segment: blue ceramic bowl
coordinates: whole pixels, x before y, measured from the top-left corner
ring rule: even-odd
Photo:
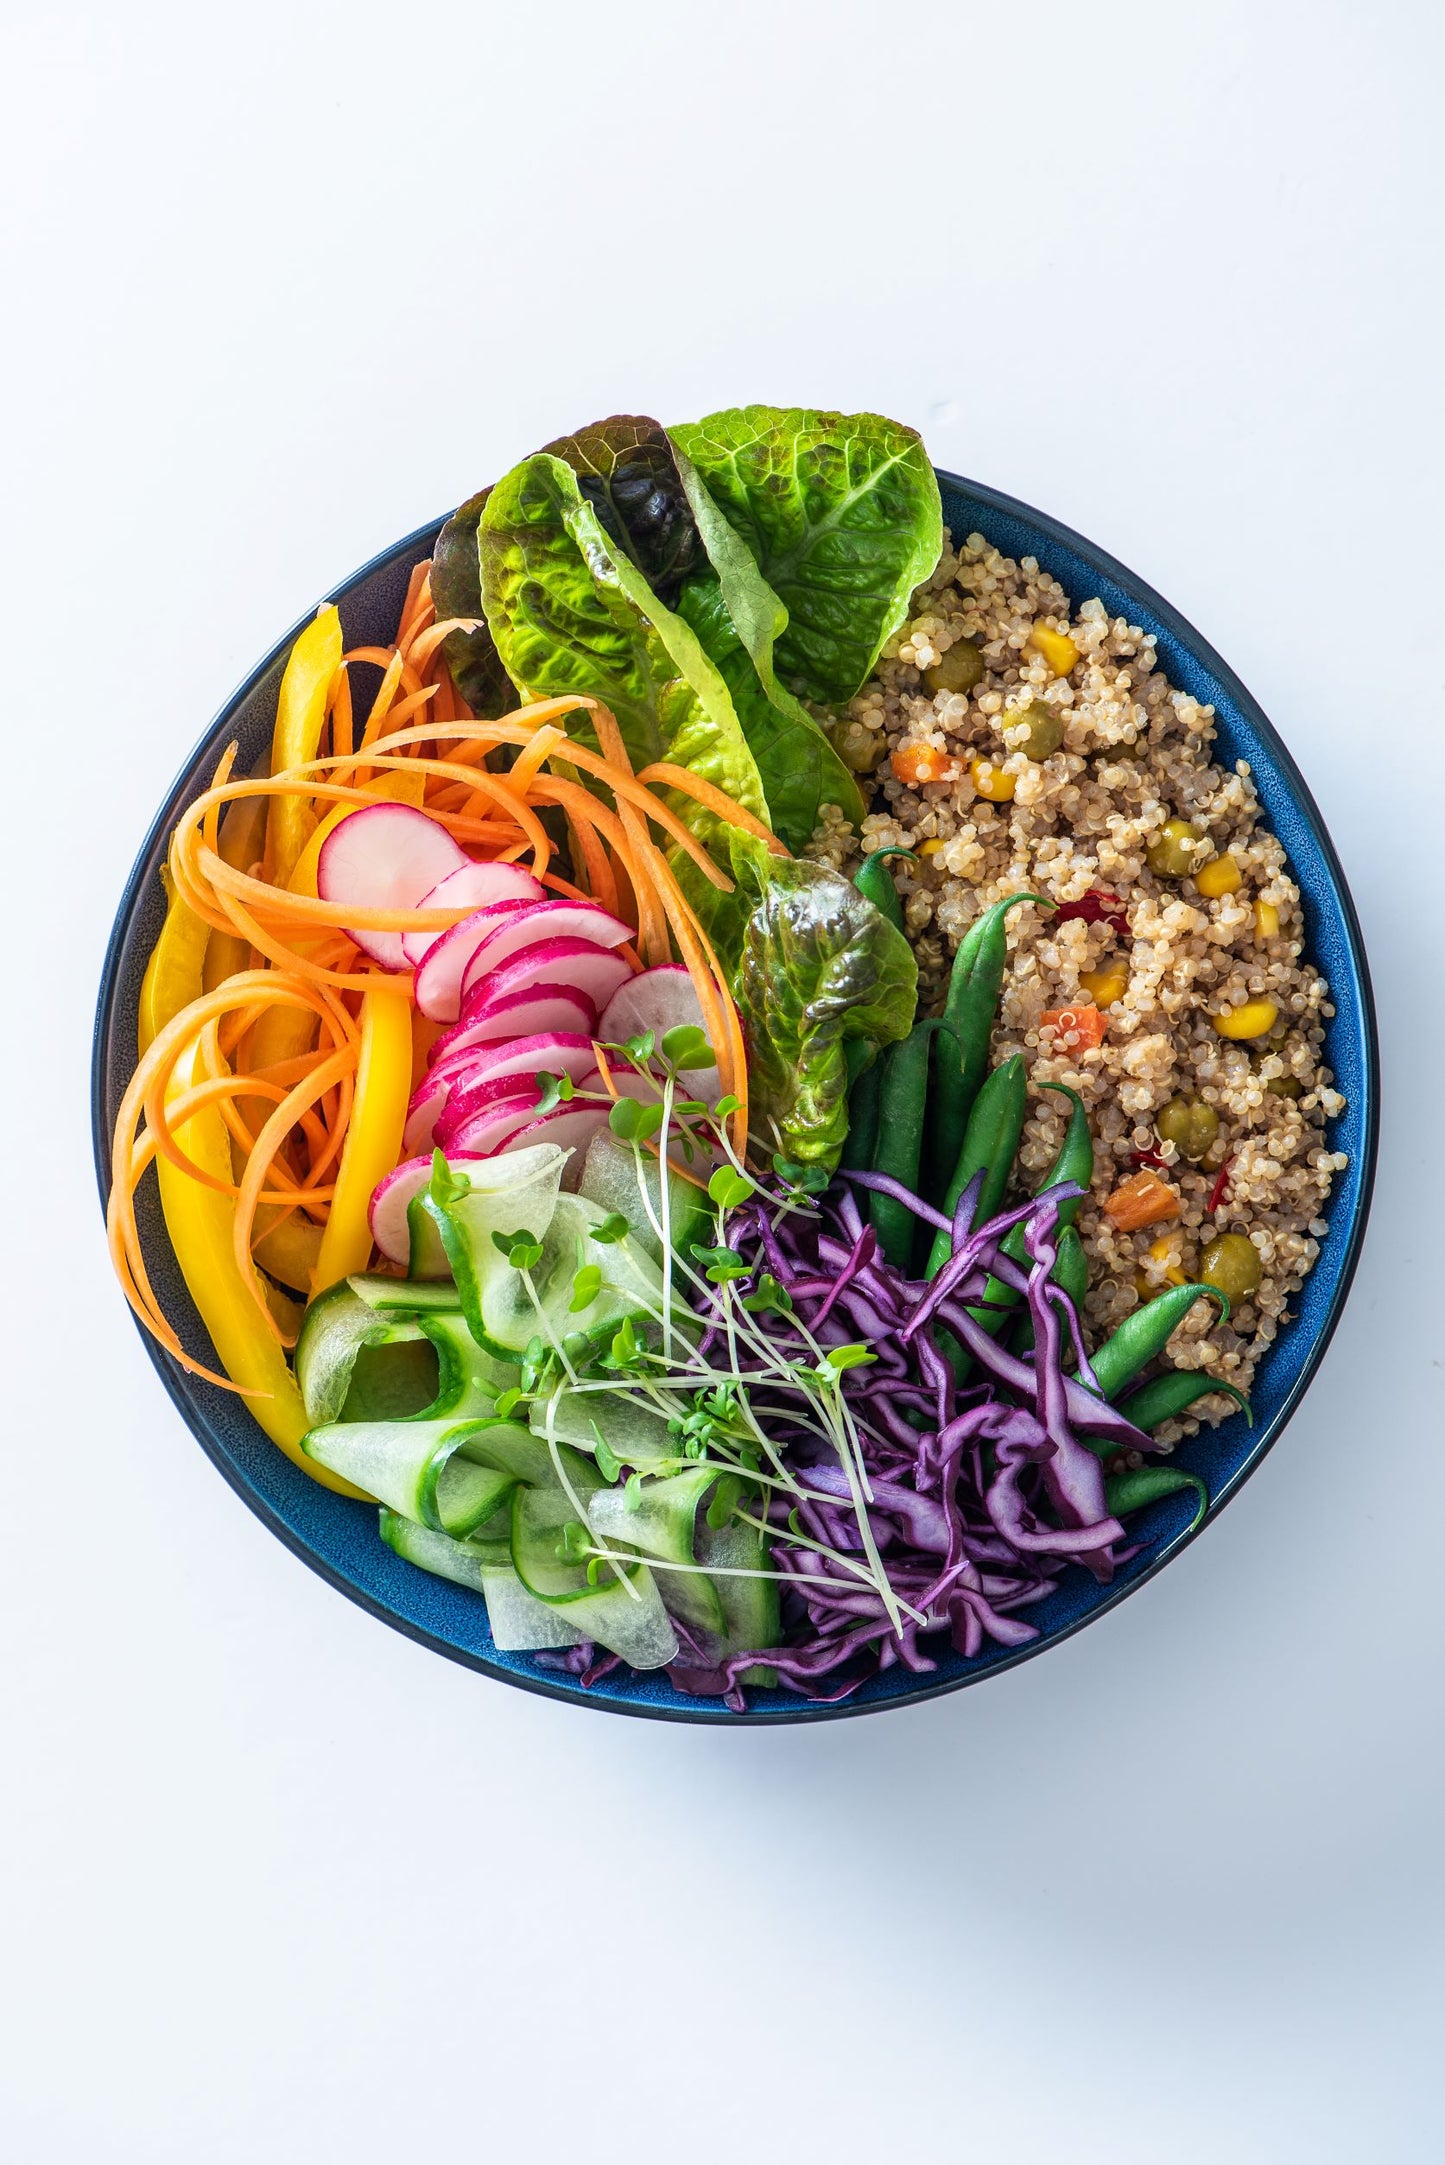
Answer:
[[[1279,736],[1239,680],[1170,605],[1114,559],[1040,513],[971,482],[940,471],[945,520],[956,536],[978,530],[1010,557],[1032,554],[1077,604],[1091,597],[1154,634],[1168,679],[1216,710],[1220,755],[1249,761],[1267,817],[1286,848],[1303,900],[1309,954],[1329,978],[1336,1013],[1327,1030],[1326,1057],[1347,1103],[1328,1140],[1349,1155],[1328,1207],[1330,1230],[1296,1307],[1255,1377],[1253,1431],[1240,1414],[1183,1446],[1179,1461],[1204,1476],[1213,1500],[1205,1525],[1215,1518],[1276,1441],[1307,1388],[1342,1310],[1362,1243],[1374,1170],[1378,1112],[1378,1048],[1369,979],[1356,915],[1337,859],[1306,785]],[[1131,1523],[1142,1534],[1142,1549],[1107,1589],[1075,1570],[1030,1615],[1041,1635],[1021,1650],[991,1649],[970,1660],[944,1650],[933,1673],[919,1678],[898,1667],[870,1681],[842,1706],[815,1706],[784,1693],[752,1693],[747,1716],[675,1691],[664,1676],[610,1676],[591,1691],[491,1645],[483,1600],[402,1561],[378,1538],[375,1509],[333,1495],[303,1476],[265,1437],[239,1400],[187,1374],[148,1337],[144,1341],[164,1384],[199,1443],[249,1507],[305,1562],[370,1613],[433,1649],[490,1676],[570,1703],[641,1716],[706,1723],[815,1721],[868,1712],[956,1690],[1037,1654],[1115,1605],[1177,1555],[1189,1538],[1190,1499],[1169,1499]],[[133,1063],[139,984],[164,911],[158,868],[180,810],[207,784],[224,743],[237,738],[242,772],[269,742],[281,672],[298,625],[283,638],[226,705],[183,769],[146,838],[124,893],[105,962],[95,1029],[93,1080],[94,1149],[102,1193],[108,1188],[112,1122]],[[410,570],[432,551],[437,528],[429,525],[375,559],[336,592],[348,646],[391,643]],[[153,1195],[141,1207],[142,1233],[151,1280],[189,1350],[210,1353],[172,1257]]]

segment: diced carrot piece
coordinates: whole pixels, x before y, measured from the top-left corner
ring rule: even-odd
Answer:
[[[1111,1194],[1103,1205],[1104,1212],[1119,1231],[1133,1231],[1145,1226],[1177,1217],[1182,1209],[1179,1194],[1152,1170],[1143,1169],[1125,1181]]]
[[[1063,1046],[1073,1050],[1095,1049],[1103,1042],[1107,1027],[1105,1016],[1096,1005],[1089,1003],[1059,1010],[1046,1011],[1041,1018],[1041,1024],[1052,1028],[1056,1031]]]
[[[892,771],[898,780],[910,786],[943,781],[950,778],[953,770],[953,762],[947,753],[927,743],[910,743],[899,746],[891,755]]]

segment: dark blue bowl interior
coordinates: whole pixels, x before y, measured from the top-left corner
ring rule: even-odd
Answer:
[[[1157,636],[1160,661],[1171,681],[1217,711],[1220,757],[1249,761],[1269,821],[1285,846],[1302,893],[1310,954],[1328,976],[1336,1012],[1327,1030],[1327,1058],[1348,1105],[1331,1130],[1330,1147],[1348,1152],[1349,1168],[1338,1177],[1319,1260],[1255,1381],[1253,1432],[1240,1414],[1181,1448],[1178,1461],[1205,1477],[1215,1517],[1278,1437],[1314,1372],[1347,1295],[1364,1229],[1373,1172],[1378,1099],[1377,1048],[1368,976],[1357,920],[1339,864],[1294,761],[1247,690],[1185,621],[1136,577],[1084,540],[1027,507],[958,477],[940,472],[945,518],[956,537],[978,530],[1009,556],[1033,555],[1078,603],[1091,597]],[[898,1668],[872,1680],[840,1708],[814,1707],[786,1693],[753,1693],[746,1717],[677,1692],[663,1676],[610,1676],[590,1691],[491,1645],[483,1600],[399,1560],[378,1538],[374,1510],[323,1491],[274,1449],[238,1399],[188,1375],[147,1338],[146,1345],[167,1389],[203,1448],[250,1507],[306,1562],[373,1614],[451,1658],[530,1690],[613,1711],[702,1722],[815,1720],[862,1712],[955,1689],[1040,1651],[1119,1601],[1185,1546],[1191,1501],[1171,1498],[1135,1521],[1144,1545],[1110,1588],[1100,1588],[1081,1570],[1069,1572],[1052,1596],[1029,1613],[1041,1636],[1021,1651],[993,1650],[968,1661],[945,1648],[933,1673],[919,1678]],[[163,919],[160,862],[182,806],[208,782],[223,744],[236,737],[243,770],[270,740],[279,680],[294,628],[230,700],[182,772],[143,846],[121,904],[104,969],[96,1026],[93,1087],[96,1157],[103,1192],[109,1177],[109,1134],[134,1058],[137,1002],[145,962]],[[379,557],[336,592],[348,646],[390,643],[412,566],[430,554],[437,529],[429,526]],[[168,1247],[153,1188],[148,1181],[140,1213],[148,1269],[189,1350],[206,1357],[210,1351]]]

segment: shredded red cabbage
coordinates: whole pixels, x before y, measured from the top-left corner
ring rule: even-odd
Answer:
[[[1105,1504],[1103,1452],[1151,1449],[1150,1439],[1097,1394],[1074,1303],[1051,1279],[1060,1205],[1082,1192],[1066,1183],[969,1231],[975,1188],[951,1222],[885,1176],[852,1172],[830,1190],[816,1211],[782,1211],[761,1195],[729,1217],[728,1243],[787,1290],[792,1312],[757,1317],[775,1351],[788,1359],[816,1361],[816,1352],[863,1341],[874,1359],[844,1372],[838,1385],[852,1415],[871,1492],[868,1517],[892,1592],[925,1619],[896,1626],[878,1590],[795,1538],[798,1531],[846,1556],[863,1556],[864,1544],[846,1473],[806,1415],[807,1399],[769,1382],[761,1390],[769,1433],[819,1502],[778,1493],[770,1508],[775,1566],[793,1581],[784,1591],[785,1645],[740,1653],[715,1670],[681,1660],[669,1672],[678,1687],[743,1705],[740,1676],[762,1662],[775,1670],[782,1685],[816,1700],[843,1698],[870,1675],[900,1663],[920,1673],[936,1667],[923,1642],[946,1629],[959,1653],[973,1657],[989,1642],[1014,1648],[1037,1635],[1021,1613],[1053,1591],[1059,1571],[1076,1562],[1105,1583],[1134,1550]],[[884,1260],[847,1181],[897,1196],[927,1225],[953,1231],[955,1253],[932,1283],[909,1278]],[[1014,1356],[976,1320],[990,1275],[1019,1292],[1033,1321],[1034,1351]],[[945,1324],[972,1356],[977,1381],[960,1390],[932,1335],[934,1324]],[[1024,1223],[1028,1271],[1000,1252],[1004,1234]],[[702,1347],[706,1354],[723,1342],[722,1294],[716,1295]],[[1078,1373],[1066,1374],[1063,1359],[1071,1347]]]

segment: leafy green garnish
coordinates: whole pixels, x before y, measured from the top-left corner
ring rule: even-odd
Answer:
[[[539,1094],[537,1113],[539,1117],[575,1096],[575,1086],[571,1076],[541,1071],[534,1078]]]
[[[533,1233],[520,1229],[513,1232],[494,1231],[491,1236],[493,1244],[513,1268],[519,1271],[533,1269],[542,1260],[543,1244]]]
[[[621,1213],[614,1211],[608,1213],[601,1223],[591,1229],[591,1239],[597,1244],[612,1245],[626,1237],[632,1231],[629,1222]]]
[[[665,1033],[660,1048],[664,1059],[677,1070],[685,1071],[714,1066],[716,1057],[704,1031],[696,1025],[686,1024],[676,1026]]]
[[[907,1036],[917,1006],[917,965],[908,941],[847,880],[812,863],[774,858],[753,837],[733,832],[733,867],[757,897],[745,927],[735,990],[747,1043],[755,1125],[766,1135],[775,1122],[785,1159],[795,1170],[812,1165],[835,1167],[847,1132],[847,1040],[862,1036],[882,1045]]]
[[[745,1175],[730,1166],[723,1166],[716,1169],[709,1179],[707,1191],[710,1199],[724,1211],[741,1206],[755,1191],[755,1184]]]
[[[470,1192],[470,1183],[465,1176],[454,1171],[440,1147],[433,1149],[431,1174],[428,1191],[437,1208],[444,1209]]]
[[[644,1142],[657,1134],[662,1125],[663,1111],[661,1104],[644,1104],[632,1098],[621,1098],[614,1103],[609,1114],[610,1131],[624,1141]]]
[[[757,1286],[753,1292],[743,1297],[741,1305],[749,1313],[773,1312],[786,1315],[793,1309],[792,1298],[784,1286],[769,1272],[759,1272]]]
[[[594,1303],[601,1289],[603,1275],[598,1265],[584,1265],[575,1272],[569,1306],[569,1313],[580,1313]]]
[[[778,673],[799,695],[836,706],[847,702],[866,680],[884,643],[904,623],[910,594],[938,563],[942,545],[941,505],[935,476],[916,432],[880,416],[754,406],[719,413],[670,432],[787,611],[787,626],[775,636]]]

